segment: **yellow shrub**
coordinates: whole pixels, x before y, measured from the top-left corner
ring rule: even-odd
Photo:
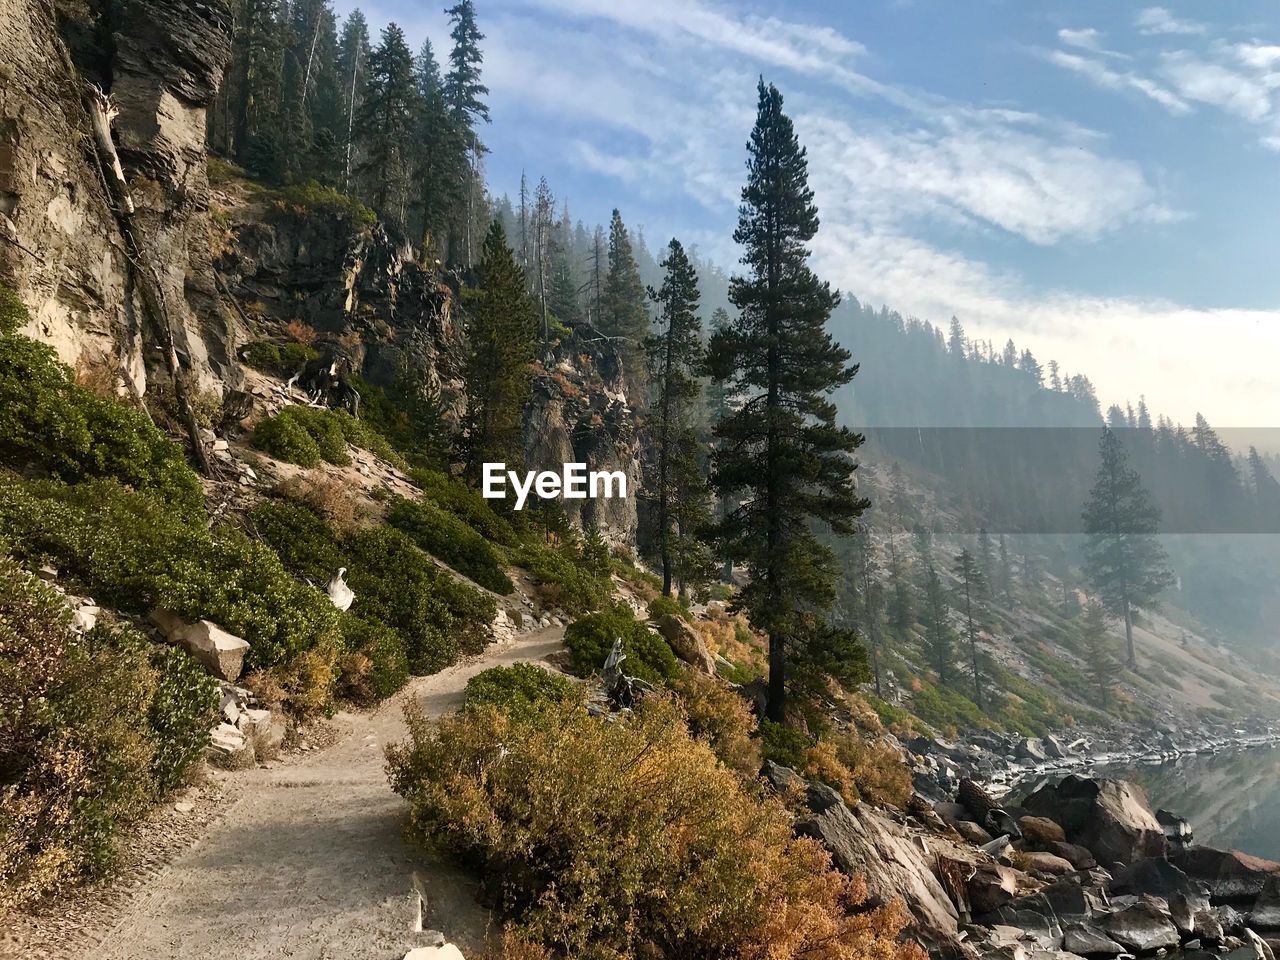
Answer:
[[[694,737],[705,742],[725,765],[747,776],[755,777],[762,763],[759,745],[753,737],[757,727],[757,722],[746,701],[720,682],[702,673],[685,671],[670,684],[687,716],[689,729]]]
[[[631,716],[608,724],[587,714],[579,705],[549,704],[544,709],[510,714],[485,707],[431,723],[418,711],[409,711],[410,740],[387,751],[393,788],[411,802],[408,836],[477,868],[519,937],[565,956],[594,960],[657,956],[770,960],[878,960],[916,954],[895,941],[905,918],[892,906],[852,916],[866,889],[831,869],[828,856],[813,841],[794,838],[789,819],[779,802],[748,787],[687,733],[683,713],[668,699],[650,699]]]
[[[913,792],[910,770],[896,750],[882,740],[865,738],[856,729],[852,728],[822,740],[807,751],[805,770],[807,775],[825,782],[839,790],[849,802],[863,800],[880,805],[904,806]]]

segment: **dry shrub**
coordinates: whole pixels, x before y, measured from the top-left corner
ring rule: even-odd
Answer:
[[[686,670],[670,684],[687,716],[690,733],[696,738],[706,743],[725,765],[745,776],[754,777],[760,769],[762,759],[758,741],[753,738],[758,724],[746,700],[713,678],[701,673]]]
[[[805,773],[833,786],[850,802],[864,800],[879,805],[905,806],[913,791],[911,773],[898,751],[884,741],[865,737],[853,727],[820,741],[805,753]]]
[[[315,341],[317,334],[313,327],[298,319],[288,321],[284,328],[284,333],[290,338],[297,342],[304,344],[310,344]]]
[[[342,533],[349,533],[358,528],[361,516],[356,499],[352,494],[349,487],[334,477],[322,474],[313,476],[298,474],[279,483],[275,490],[280,496],[306,506],[323,517]]]
[[[340,653],[332,641],[325,641],[315,647],[298,654],[286,662],[267,669],[254,671],[244,679],[244,683],[261,703],[277,710],[287,703],[290,712],[301,718],[317,716],[328,712],[333,706]]]
[[[548,704],[542,710],[507,713],[488,706],[431,722],[417,708],[409,710],[410,740],[388,750],[388,766],[394,789],[411,802],[409,836],[478,869],[517,936],[566,956],[597,960],[656,956],[741,958],[745,960],[879,960],[920,954],[896,941],[906,917],[895,907],[852,913],[865,899],[865,888],[831,869],[828,855],[812,840],[795,838],[786,810],[719,763],[709,747],[689,737],[682,712],[668,699],[650,698],[631,716],[609,724],[590,716],[578,705]]]
[[[713,656],[719,655],[751,674],[758,676],[766,673],[767,659],[763,641],[753,634],[742,614],[718,619],[697,621],[692,625],[699,633]]]

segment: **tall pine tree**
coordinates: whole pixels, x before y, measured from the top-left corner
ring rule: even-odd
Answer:
[[[418,110],[413,57],[400,27],[392,22],[383,31],[380,44],[370,57],[363,100],[357,122],[357,136],[365,153],[357,169],[357,179],[362,188],[361,192],[386,220],[403,228],[407,227],[407,214],[413,168],[414,125]]]
[[[479,171],[479,160],[485,149],[478,135],[477,125],[489,122],[489,111],[484,99],[489,90],[481,81],[482,53],[479,42],[484,38],[477,25],[474,3],[470,0],[461,0],[446,10],[452,25],[450,34],[453,44],[450,53],[450,68],[444,79],[443,98],[451,117],[453,128],[458,138],[458,153],[455,163],[458,202],[452,218],[450,259],[472,265],[472,228],[483,187]]]
[[[630,236],[618,210],[614,208],[609,228],[607,250],[607,271],[604,279],[599,327],[601,332],[615,339],[622,362],[628,389],[638,392],[644,384],[643,366],[644,358],[643,344],[649,332],[649,320],[645,304],[645,290],[633,251]]]
[[[688,571],[696,568],[687,563],[689,551],[704,555],[694,531],[699,513],[705,516],[706,490],[697,461],[697,441],[690,414],[701,389],[696,375],[702,365],[703,353],[697,274],[678,240],[672,239],[661,265],[666,273],[660,288],[649,293],[658,306],[658,330],[644,341],[649,363],[651,392],[650,431],[653,441],[652,465],[647,490],[654,502],[653,541],[663,574],[663,596],[671,596],[678,564]],[[686,522],[676,523],[682,512]]]
[[[1083,512],[1084,529],[1088,539],[1085,551],[1085,571],[1108,612],[1123,619],[1126,635],[1128,667],[1135,670],[1137,661],[1133,635],[1133,617],[1135,609],[1154,605],[1160,595],[1173,581],[1164,550],[1155,538],[1161,514],[1137,473],[1129,466],[1127,454],[1114,432],[1104,427],[1100,445],[1100,465],[1092,492]]]
[[[977,640],[977,622],[974,611],[975,605],[986,590],[986,580],[977,558],[966,548],[955,558],[954,571],[959,581],[959,591],[964,603],[964,610],[966,622],[966,632],[969,648],[974,684],[974,701],[981,708],[984,702],[982,691],[982,682]]]
[[[508,245],[500,221],[494,221],[483,243],[476,288],[468,293],[468,334],[470,349],[466,380],[467,397],[466,448],[468,467],[473,476],[478,476],[485,461],[515,464],[522,462],[521,433],[523,411],[531,397],[531,368],[535,353],[536,319],[527,294],[525,278]]]
[[[724,443],[715,451],[714,484],[721,493],[739,501],[722,528],[731,553],[750,566],[751,578],[736,602],[769,637],[768,718],[784,722],[788,674],[810,656],[838,669],[828,644],[822,615],[834,598],[833,557],[811,530],[815,521],[847,535],[867,503],[854,492],[852,455],[863,438],[835,423],[836,409],[828,394],[855,376],[849,353],[834,343],[825,325],[840,296],[810,270],[808,244],[816,234],[819,220],[807,179],[807,160],[776,88],[760,80],[757,120],[748,145],[748,173],[734,238],[744,249],[745,275],[732,278],[730,296],[740,315],[709,343],[708,367],[715,380],[729,383],[742,402],[742,408],[716,425],[715,433]]]

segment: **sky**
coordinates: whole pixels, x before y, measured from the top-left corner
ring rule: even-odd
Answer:
[[[779,86],[807,154],[822,225],[812,245],[816,270],[849,295],[945,326],[956,315],[972,337],[1015,342],[1093,379],[1104,405],[1145,397],[1153,410],[1189,423],[1199,411],[1218,427],[1280,427],[1280,8],[1257,0],[1153,6],[1104,0],[1028,3],[1018,0],[879,0],[726,3],[718,0],[477,0],[492,115],[486,171],[494,193],[516,195],[520,175],[545,176],[575,219],[605,223],[613,206],[657,248],[673,235],[731,271],[740,255],[731,242],[759,76]],[[443,61],[450,45],[443,0],[335,0],[340,16],[359,5],[376,30],[395,19],[416,46],[429,37]]]

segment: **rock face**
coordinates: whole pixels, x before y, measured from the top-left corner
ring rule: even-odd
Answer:
[[[1101,864],[1130,863],[1141,858],[1163,856],[1167,849],[1167,841],[1141,787],[1123,780],[1098,779],[1069,775],[1058,784],[1044,786],[1024,801],[1024,808],[1033,815],[1047,817],[1060,824],[1071,842],[1086,847]]]
[[[700,635],[682,618],[673,614],[664,614],[657,622],[658,631],[668,643],[678,658],[709,675],[715,675],[715,662]]]
[[[146,383],[137,306],[114,215],[109,209],[91,151],[86,151],[87,117],[77,94],[86,80],[109,91],[121,111],[115,127],[122,162],[169,306],[182,322],[178,343],[202,387],[233,374],[219,360],[228,333],[219,310],[189,266],[207,259],[207,187],[204,140],[205,114],[230,54],[231,9],[228,0],[118,0],[110,5],[61,2],[55,23],[52,4],[30,0],[8,0],[0,25],[0,63],[11,68],[0,74],[0,230],[9,242],[0,242],[0,281],[14,288],[31,312],[33,322],[22,332],[53,345],[65,363],[93,365],[140,392]]]
[[[1175,851],[1169,859],[1190,877],[1205,882],[1214,900],[1244,900],[1256,898],[1261,894],[1269,879],[1280,874],[1280,863],[1253,856],[1237,851],[1224,851],[1208,847],[1189,847]]]
[[[900,896],[918,923],[928,930],[950,935],[956,934],[958,917],[955,907],[932,870],[928,857],[916,844],[906,830],[866,804],[847,806],[835,791],[822,785],[810,785],[807,796],[812,816],[797,824],[797,832],[818,839],[831,852],[834,865],[845,873],[863,875],[874,900],[886,903]]]
[[[188,624],[171,611],[155,610],[149,618],[161,631],[169,642],[184,648],[203,664],[209,673],[225,681],[234,681],[239,677],[245,656],[249,649],[249,644],[241,638],[233,635],[207,620],[201,620],[194,624]]]

